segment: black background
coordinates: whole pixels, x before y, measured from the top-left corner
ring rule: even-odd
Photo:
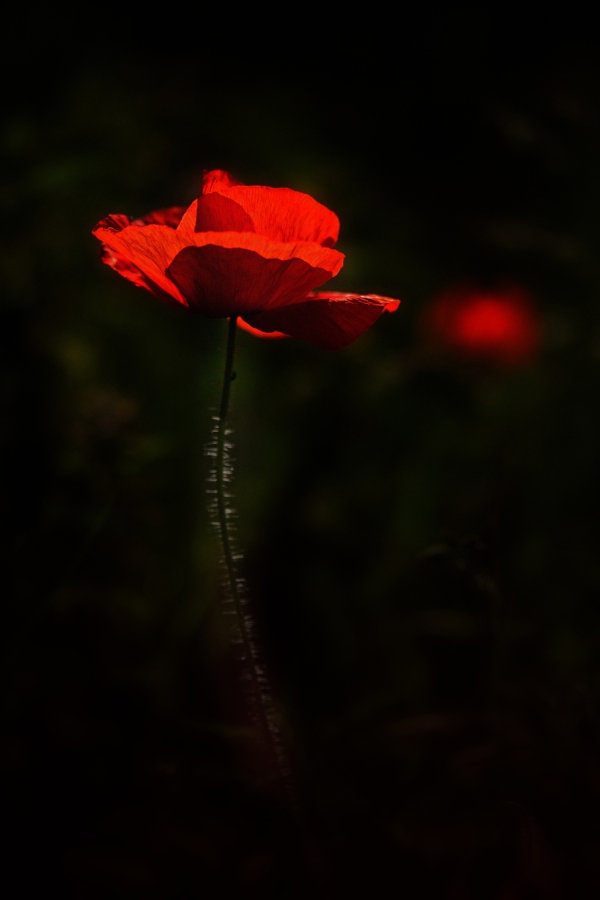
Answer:
[[[2,439],[2,773],[7,897],[54,891],[65,897],[381,896],[470,898],[595,897],[600,873],[599,655],[600,243],[600,80],[592,30],[573,10],[467,13],[459,8],[331,13],[315,8],[281,8],[270,13],[99,8],[75,13],[55,7],[8,17],[2,39]],[[203,168],[224,167],[243,181],[305,190],[340,214],[346,264],[333,287],[401,297],[403,306],[344,352],[329,355],[303,344],[239,337],[233,398],[237,506],[244,568],[295,772],[300,826],[252,758],[219,600],[218,548],[210,538],[204,496],[208,462],[203,454],[220,388],[226,322],[179,315],[100,266],[91,228],[109,212],[141,213],[194,199]],[[544,331],[540,358],[512,369],[446,355],[429,347],[419,323],[430,299],[450,286],[468,284],[491,288],[518,283],[533,296]]]

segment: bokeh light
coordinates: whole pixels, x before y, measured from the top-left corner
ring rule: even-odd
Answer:
[[[531,299],[523,289],[512,287],[499,290],[468,288],[450,290],[431,302],[424,315],[424,323],[431,336],[445,346],[467,356],[485,358],[501,365],[515,365],[533,361],[540,348],[542,332],[540,319]]]

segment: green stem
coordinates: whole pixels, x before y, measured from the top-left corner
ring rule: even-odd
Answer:
[[[219,414],[217,438],[216,471],[217,506],[221,537],[228,578],[238,618],[243,619],[241,611],[241,599],[239,593],[236,576],[232,544],[228,526],[228,517],[225,493],[226,421],[229,403],[230,391],[233,374],[233,363],[237,325],[237,316],[232,316],[229,321],[228,337],[224,378]]]
[[[250,677],[253,699],[263,735],[274,759],[273,760],[284,782],[286,778],[275,726],[270,711],[270,704],[266,689],[265,679],[256,660],[256,650],[253,644],[251,634],[251,621],[244,607],[244,600],[241,594],[237,576],[234,551],[229,526],[228,498],[225,491],[226,479],[225,469],[227,460],[226,443],[226,424],[229,402],[231,383],[234,377],[233,368],[235,341],[237,326],[237,316],[230,316],[224,377],[218,422],[216,456],[216,488],[218,520],[227,575],[237,623],[242,643],[243,661]]]

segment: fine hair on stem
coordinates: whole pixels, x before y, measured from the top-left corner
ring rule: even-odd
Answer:
[[[290,794],[290,774],[273,706],[271,689],[255,636],[255,624],[248,607],[248,595],[246,582],[239,574],[239,566],[242,556],[235,546],[235,511],[231,485],[233,470],[231,431],[227,426],[231,385],[235,375],[233,368],[237,322],[237,316],[232,316],[229,321],[225,367],[219,414],[215,416],[211,439],[206,452],[214,461],[209,475],[208,504],[211,520],[219,536],[222,554],[220,560],[223,571],[223,589],[225,612],[232,625],[232,638],[240,659],[246,698],[251,719],[286,791]]]

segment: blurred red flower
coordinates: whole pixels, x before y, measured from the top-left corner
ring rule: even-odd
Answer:
[[[541,326],[539,317],[528,295],[521,288],[511,287],[501,290],[481,290],[466,288],[448,291],[433,301],[427,310],[424,319],[427,330],[439,342],[466,355],[488,359],[498,363],[508,365],[521,363],[531,359],[539,348],[541,337]]]
[[[345,256],[333,248],[339,235],[339,218],[308,195],[285,188],[241,185],[222,169],[204,173],[201,196],[186,210],[178,207],[157,211],[134,221],[123,215],[112,215],[98,223],[93,233],[102,243],[101,260],[129,280],[167,302],[210,317],[241,316],[241,326],[262,337],[292,336],[326,349],[339,349],[351,343],[376,321],[383,311],[396,311],[400,301],[378,296],[313,291],[339,272]]]

